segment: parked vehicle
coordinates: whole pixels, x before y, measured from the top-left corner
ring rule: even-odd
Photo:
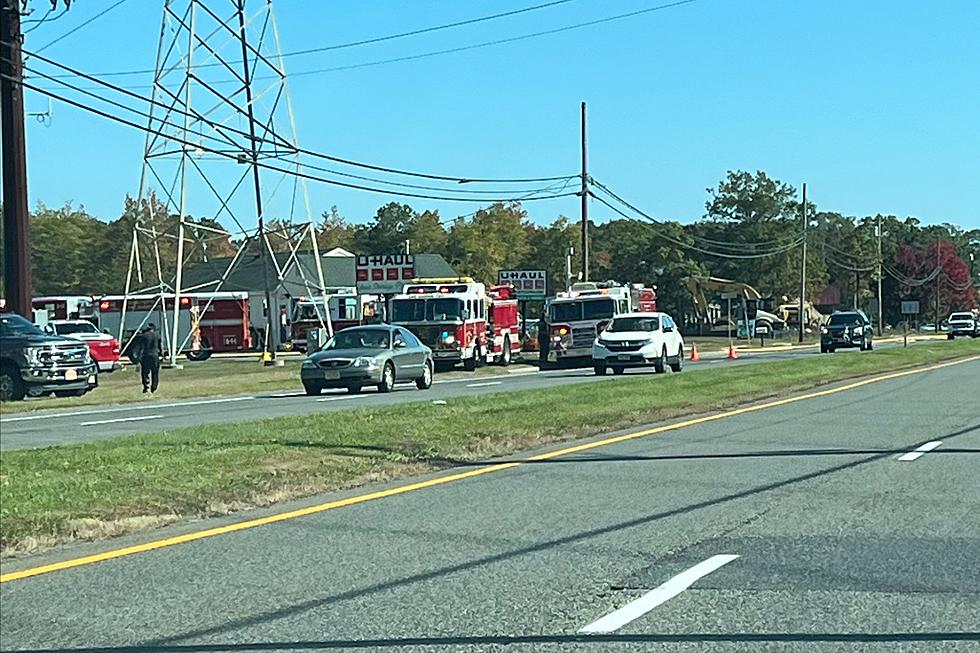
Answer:
[[[521,346],[518,322],[518,305],[510,286],[494,286],[489,289],[470,278],[439,279],[418,279],[405,286],[403,294],[395,296],[391,302],[391,322],[409,329],[425,344],[433,350],[434,359],[438,365],[449,367],[461,362],[466,370],[473,370],[479,365],[493,363],[508,364],[514,355],[519,355]]]
[[[43,311],[46,316],[46,321],[59,320],[86,320],[96,324],[98,320],[98,314],[93,297],[89,296],[69,295],[71,296],[52,296],[36,297],[32,299],[32,307],[35,312],[35,320],[39,311]]]
[[[100,372],[111,372],[120,368],[120,346],[118,340],[109,334],[101,332],[88,320],[82,319],[78,320],[51,320],[43,329],[50,334],[83,341],[88,345],[91,357],[97,364]]]
[[[350,393],[358,393],[365,385],[375,385],[380,392],[390,392],[396,383],[414,382],[420,390],[431,388],[434,365],[432,350],[420,342],[412,332],[402,327],[386,325],[373,325],[348,328],[336,333],[321,350],[309,355],[302,363],[301,378],[307,395],[319,395],[324,388],[347,388]]]
[[[293,303],[290,319],[289,340],[293,349],[307,352],[309,339],[309,332],[315,329],[326,329],[328,322],[333,333],[347,328],[363,324],[375,315],[377,295],[358,295],[356,288],[330,289],[328,296],[329,308],[329,321],[322,296],[308,297],[300,297]]]
[[[957,312],[951,314],[947,321],[948,325],[947,340],[953,340],[957,336],[964,336],[975,337],[980,336],[980,320],[971,312]]]
[[[592,353],[594,373],[601,376],[610,368],[614,374],[622,374],[626,368],[652,366],[657,374],[665,372],[668,366],[675,372],[680,372],[683,366],[684,342],[676,324],[668,314],[660,312],[638,312],[619,315],[613,318],[594,342]]]
[[[58,396],[81,396],[98,385],[98,367],[91,357],[88,346],[81,341],[49,334],[33,323],[16,314],[3,312],[0,316],[0,401],[20,400],[27,396],[39,396],[53,392]]]
[[[826,324],[821,327],[821,353],[832,353],[838,348],[852,348],[857,347],[864,351],[869,351],[873,349],[873,329],[870,319],[862,310],[851,310],[847,311],[837,311],[832,314]]]
[[[602,283],[585,282],[573,284],[569,291],[559,293],[547,303],[547,312],[550,335],[548,351],[548,363],[579,362],[587,365],[592,356],[593,345],[597,336],[615,316],[629,314],[633,309],[633,290],[630,286],[609,282]]]

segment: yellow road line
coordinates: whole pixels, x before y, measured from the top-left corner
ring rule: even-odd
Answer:
[[[475,469],[319,504],[299,509],[194,532],[62,561],[0,575],[0,583],[26,578],[146,552],[306,516],[348,506],[355,505],[509,469],[523,465],[525,460],[490,465]],[[526,462],[541,461],[671,431],[806,400],[836,394],[875,383],[979,360],[979,355],[925,367],[889,373],[831,388],[735,409],[571,446],[530,457]]]

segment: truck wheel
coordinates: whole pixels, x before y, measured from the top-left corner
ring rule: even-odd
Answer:
[[[19,370],[13,366],[8,365],[0,369],[0,401],[18,401],[23,399],[26,394],[26,389],[19,375]]]
[[[86,389],[82,389],[80,390],[54,391],[56,397],[66,398],[67,397],[81,397],[89,391]]]
[[[511,362],[512,357],[511,344],[509,338],[505,337],[503,343],[503,349],[500,356],[499,364],[504,367],[508,366]]]
[[[463,361],[464,370],[469,371],[475,371],[477,366],[477,362],[478,350],[474,349],[473,355]]]
[[[391,392],[395,384],[395,374],[394,367],[390,362],[386,362],[382,374],[381,381],[377,386],[379,392],[384,393]]]
[[[211,349],[202,349],[195,351],[188,351],[185,355],[187,359],[193,362],[199,362],[207,360],[211,357],[213,350]]]

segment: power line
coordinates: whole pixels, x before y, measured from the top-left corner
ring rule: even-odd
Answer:
[[[567,179],[572,175],[519,178],[486,178],[440,175],[411,171],[365,163],[289,145],[296,153],[347,165],[393,174],[440,181],[451,181],[459,184],[470,183],[529,183],[560,182]],[[230,127],[219,125],[200,116],[135,92],[46,57],[25,50],[25,53],[57,68],[71,72],[75,76],[92,81],[104,87],[136,99],[207,123],[214,127],[233,132],[239,131]],[[62,80],[33,69],[29,69],[56,83],[69,86],[77,91],[85,93],[86,89],[68,84]],[[41,92],[49,89],[31,87]]]
[[[100,18],[125,2],[127,0],[118,0],[114,4],[107,8],[65,33],[46,44],[37,50],[35,54],[43,51],[59,42]]]
[[[294,176],[317,182],[358,190],[377,193],[432,200],[483,203],[491,203],[517,201],[515,197],[494,198],[455,196],[442,196],[428,195],[368,187],[315,176],[296,170],[291,170],[259,162],[254,162],[258,167],[283,174]],[[46,96],[118,123],[152,134],[161,134],[145,126],[60,95],[26,82],[21,82],[25,88],[29,88]],[[180,144],[218,155],[231,160],[238,161],[238,155],[229,153],[167,134],[166,138]],[[536,200],[546,200],[577,195],[576,191],[542,196],[525,197],[525,201]],[[7,75],[2,76],[8,79],[14,79]]]
[[[49,18],[51,14],[56,10],[52,6],[40,19],[35,19],[22,21],[22,25],[37,23],[29,29],[22,31],[22,36],[30,33],[37,29],[46,23],[49,24],[54,22],[61,18],[66,14],[68,10],[67,8],[63,9],[60,13],[53,17]]]
[[[674,2],[598,19],[551,29],[463,46],[405,56],[341,66],[309,70],[292,73],[291,77],[315,75],[416,60],[489,47],[541,37],[597,25],[693,3],[698,0],[679,0]],[[352,47],[376,41],[371,39],[363,42],[356,42],[284,53],[282,57],[302,55],[317,52]],[[103,77],[114,76],[123,76],[154,73],[156,70],[143,69],[139,70],[109,71],[98,74]],[[554,2],[479,19],[471,19],[472,23],[546,7],[560,3]],[[378,40],[387,40],[415,34],[410,32],[386,37],[378,37]],[[451,24],[444,26],[438,26],[416,32],[421,33],[456,26]],[[220,64],[201,64],[202,68]]]

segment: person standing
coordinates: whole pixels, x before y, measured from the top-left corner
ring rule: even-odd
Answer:
[[[541,366],[547,365],[550,346],[550,333],[546,313],[542,312],[539,318],[537,326],[538,328],[537,335],[539,350],[539,359]]]
[[[155,393],[159,387],[160,366],[163,353],[161,340],[154,324],[150,322],[140,335],[141,340],[140,355],[141,379],[144,393]]]

